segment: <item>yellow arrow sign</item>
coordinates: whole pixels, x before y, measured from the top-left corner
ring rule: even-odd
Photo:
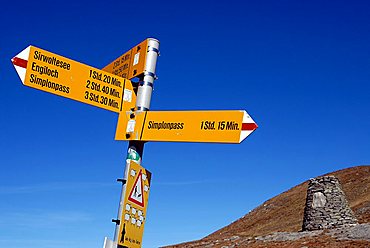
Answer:
[[[144,229],[144,225],[146,221],[146,211],[148,202],[151,178],[151,173],[135,162],[131,161],[126,170],[128,173],[126,176],[126,189],[124,199],[124,204],[120,224],[120,231],[118,237],[118,244],[124,247],[137,248],[142,247],[142,238]]]
[[[115,112],[119,112],[122,110],[128,110],[135,107],[136,97],[133,90],[131,82],[128,80],[92,67],[30,45],[29,47],[24,50],[12,59],[13,64],[24,85],[51,93],[82,102],[105,109]]]
[[[239,143],[242,141],[258,127],[251,117],[243,110],[229,111],[162,111],[134,112],[129,111],[120,113],[116,131],[116,140],[130,140],[153,141],[193,142]]]
[[[144,72],[147,53],[148,43],[148,38],[133,48],[116,59],[108,65],[103,68],[102,70],[124,78],[131,79],[138,76]]]

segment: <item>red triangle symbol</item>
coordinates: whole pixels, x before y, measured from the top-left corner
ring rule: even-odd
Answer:
[[[135,183],[134,183],[128,198],[128,200],[142,207],[144,207],[144,198],[143,193],[144,195],[143,187],[142,172],[140,169],[140,171],[137,178],[136,179]]]

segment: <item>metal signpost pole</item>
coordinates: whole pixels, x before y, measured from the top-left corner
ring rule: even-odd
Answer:
[[[159,41],[155,39],[151,38],[148,41],[147,53],[145,69],[144,74],[140,79],[137,92],[136,111],[148,111],[150,107],[151,95],[152,95],[154,80],[156,79],[155,72],[157,59],[159,55]],[[137,163],[141,165],[141,160],[143,155],[144,143],[146,142],[140,141],[130,141],[128,150],[127,155],[125,172],[124,173],[124,180],[117,180],[122,182],[122,187],[120,200],[117,220],[113,220],[116,224],[114,238],[114,243],[118,245],[118,238],[119,236],[121,219],[124,206],[124,200],[126,189],[126,181],[128,177],[128,170],[131,160],[133,160]]]

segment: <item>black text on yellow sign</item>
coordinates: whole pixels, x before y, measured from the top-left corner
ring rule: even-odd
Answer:
[[[126,189],[124,199],[124,204],[120,224],[120,230],[118,238],[118,247],[123,247],[138,248],[142,247],[142,242],[144,227],[146,220],[146,211],[148,202],[151,179],[151,173],[141,166],[133,161],[132,160],[126,169],[128,173],[126,176]]]
[[[24,85],[85,103],[101,108],[115,112],[120,112],[122,109],[127,110],[135,107],[136,98],[130,81],[120,77],[81,63],[75,61],[32,46],[29,46],[26,50],[22,52],[12,60]],[[21,70],[25,70],[23,76]]]
[[[154,141],[191,142],[228,143],[240,143],[258,127],[245,110],[230,110],[228,111],[165,111],[129,112],[121,112],[119,116],[116,132],[116,140],[131,140]]]
[[[117,58],[112,62],[103,68],[102,70],[124,78],[131,79],[140,75],[144,73],[147,53],[148,45],[148,38],[122,55]]]

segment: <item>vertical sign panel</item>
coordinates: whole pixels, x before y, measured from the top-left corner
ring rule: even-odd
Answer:
[[[120,225],[120,230],[118,238],[118,247],[123,247],[138,248],[142,247],[142,240],[145,221],[146,223],[146,212],[148,201],[151,178],[151,173],[147,170],[133,161],[131,161],[128,168],[126,177],[126,191],[125,193],[123,210]]]

